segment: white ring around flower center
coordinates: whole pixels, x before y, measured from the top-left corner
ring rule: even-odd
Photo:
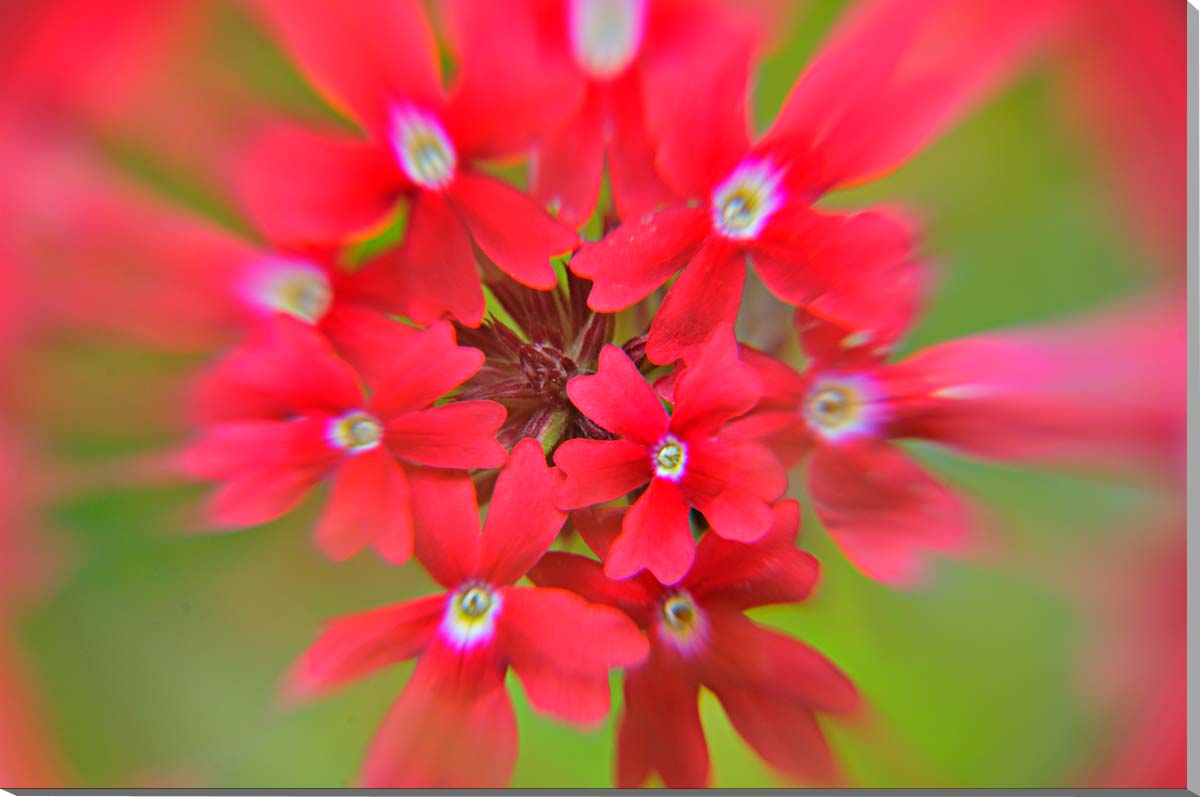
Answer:
[[[573,54],[578,65],[591,76],[598,79],[612,78],[624,71],[636,56],[643,36],[645,20],[646,0],[571,0],[568,17],[569,35]]]
[[[435,116],[411,106],[405,106],[392,113],[392,144],[403,170],[410,180],[426,188],[437,190],[444,189],[452,182],[457,164],[456,152],[442,125]]]
[[[465,649],[490,639],[494,632],[495,622],[502,605],[501,594],[487,584],[472,583],[464,586],[448,598],[447,604],[441,627],[443,637],[459,650]]]
[[[874,433],[878,422],[879,408],[872,385],[865,377],[856,376],[823,378],[814,383],[804,401],[803,412],[810,428],[826,439],[834,442]]]
[[[382,442],[384,429],[378,419],[364,411],[356,410],[330,420],[327,432],[327,438],[331,445],[352,454],[356,454],[376,448]]]
[[[742,161],[715,189],[712,196],[712,218],[715,229],[727,238],[743,240],[756,238],[767,221],[782,203],[781,173],[766,160],[753,158]]]
[[[333,291],[327,273],[314,263],[298,259],[270,258],[250,267],[243,282],[241,294],[254,307],[271,312],[282,312],[312,324],[319,322],[329,310],[333,300]]]
[[[687,445],[673,436],[668,434],[661,439],[653,449],[651,457],[656,476],[673,481],[677,481],[683,477],[686,471],[687,453]]]

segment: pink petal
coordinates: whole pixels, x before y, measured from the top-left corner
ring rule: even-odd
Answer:
[[[560,508],[571,509],[610,501],[625,495],[650,480],[652,475],[649,455],[645,448],[622,440],[604,441],[573,439],[562,443],[554,454],[554,461],[566,476],[557,494],[556,503]]]
[[[684,577],[693,561],[695,548],[689,521],[689,506],[678,486],[673,481],[654,477],[646,491],[634,504],[626,515],[621,534],[613,543],[605,563],[605,573],[611,578],[626,578],[646,568],[661,584],[674,584]]]
[[[386,423],[386,446],[396,456],[408,461],[436,467],[465,469],[498,467],[504,464],[506,457],[505,449],[494,438],[506,415],[506,411],[502,405],[489,401],[460,401],[425,410],[397,415]]]
[[[446,597],[439,594],[334,619],[291,670],[288,682],[288,694],[294,697],[306,697],[339,687],[382,668],[417,655],[435,633],[444,612]]]
[[[406,305],[406,314],[419,324],[432,323],[447,312],[466,325],[474,327],[481,323],[486,308],[473,248],[464,223],[440,194],[422,190],[412,204],[396,277],[396,290]]]
[[[408,560],[413,549],[413,527],[411,502],[407,480],[402,470],[384,447],[377,448],[344,458],[336,474],[329,500],[318,521],[315,540],[317,545],[326,556],[335,561],[345,560],[369,545],[374,545],[387,562],[400,564]]]
[[[868,577],[899,587],[914,585],[923,575],[925,556],[931,552],[951,553],[960,550],[971,535],[971,519],[964,503],[892,445],[883,442],[863,441],[852,444],[817,446],[809,465],[809,485],[815,512],[847,557]]]
[[[693,437],[710,437],[716,434],[725,422],[748,411],[756,405],[762,393],[761,385],[755,371],[740,360],[738,345],[731,326],[723,324],[715,329],[711,337],[698,349],[677,378],[673,396],[675,404],[670,423],[671,431],[684,440]]]
[[[337,133],[318,133],[285,124],[275,124],[255,134],[239,157],[235,173],[235,189],[244,207],[269,239],[280,244],[339,244],[380,224],[393,210],[404,180],[389,152],[382,147]]]
[[[483,364],[485,356],[478,349],[457,345],[453,326],[445,321],[440,321],[421,331],[417,332],[402,346],[389,352],[391,366],[387,377],[378,385],[370,405],[372,411],[382,418],[389,418],[398,414],[423,410],[476,374]]]
[[[450,189],[455,205],[470,231],[473,240],[503,271],[524,285],[538,289],[548,289],[557,284],[557,277],[549,259],[571,252],[578,245],[578,237],[573,230],[549,215],[528,196],[494,177],[463,170],[459,173]]]
[[[420,330],[391,318],[379,309],[361,305],[336,302],[321,320],[320,326],[335,350],[360,373],[368,384],[376,386],[389,374],[396,352],[405,349]]]
[[[780,501],[772,510],[773,522],[766,535],[753,544],[731,542],[713,534],[705,534],[698,543],[695,562],[685,582],[690,593],[705,606],[719,606],[739,610],[770,604],[798,602],[806,599],[816,585],[819,572],[818,562],[812,555],[796,548],[796,536],[800,523],[800,509],[797,501]]]
[[[485,520],[480,560],[480,574],[492,585],[506,585],[514,583],[524,575],[550,547],[564,523],[565,515],[555,507],[554,500],[561,476],[556,468],[547,465],[541,445],[531,438],[525,438],[513,448],[507,464],[499,474]]]
[[[767,532],[773,521],[770,505],[782,496],[787,486],[786,474],[768,449],[755,443],[723,438],[693,442],[689,449],[689,462],[681,486],[689,502],[702,512],[716,533],[727,539],[743,542],[753,542]]]
[[[643,446],[649,446],[658,442],[668,428],[668,416],[652,389],[628,355],[620,347],[610,344],[601,349],[596,374],[574,377],[568,382],[567,392],[573,404],[589,418],[611,433]]]
[[[412,496],[416,556],[437,582],[448,589],[455,589],[477,573],[480,547],[479,514],[474,485],[469,476],[462,472],[424,468],[407,468],[406,472]]]
[[[322,0],[276,0],[260,3],[267,21],[284,42],[302,68],[331,101],[371,129],[381,139],[389,133],[390,113],[401,100],[433,108],[441,103],[440,71],[433,31],[419,3],[384,0],[357,0],[351,5],[334,7]]]
[[[521,679],[535,708],[578,725],[590,726],[601,722],[608,713],[609,704],[608,669],[637,663],[644,659],[648,650],[646,638],[625,614],[612,607],[590,604],[572,592],[555,589],[509,587],[503,591],[503,603],[497,624],[498,642],[514,670]]]
[[[588,306],[599,312],[615,312],[626,308],[646,297],[690,261],[703,242],[711,227],[706,211],[698,208],[670,207],[652,214],[647,218],[628,221],[608,234],[599,242],[587,244],[574,254],[569,264],[571,272],[594,281],[588,300]]]
[[[722,323],[734,325],[740,305],[746,269],[745,256],[741,249],[713,237],[702,247],[670,288],[651,325],[646,349],[648,359],[659,364],[670,364],[681,358],[691,356],[695,349],[704,343]]]

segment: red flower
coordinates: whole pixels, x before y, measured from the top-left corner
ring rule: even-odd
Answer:
[[[686,573],[695,553],[688,508],[700,510],[718,535],[734,540],[751,541],[765,533],[771,522],[770,504],[786,490],[786,476],[767,448],[740,438],[729,439],[720,432],[727,421],[752,409],[762,392],[752,369],[740,362],[731,328],[720,328],[677,379],[674,410],[669,416],[624,350],[610,345],[601,352],[597,374],[573,378],[566,389],[574,405],[619,440],[570,440],[559,446],[554,460],[567,477],[558,495],[559,506],[569,509],[615,500],[648,483],[649,487],[633,504],[605,565],[608,576],[621,579],[646,567],[662,583],[674,583]]]
[[[1169,480],[1182,473],[1183,369],[1184,314],[1178,303],[1155,300],[1066,324],[968,337],[935,345],[893,364],[885,359],[901,329],[897,324],[892,336],[868,340],[802,312],[797,316],[810,365],[801,375],[760,353],[742,353],[765,386],[764,398],[753,412],[729,424],[726,435],[764,441],[788,466],[807,458],[807,480],[814,510],[848,558],[867,576],[902,587],[920,578],[926,551],[960,551],[971,537],[972,513],[961,499],[909,458],[893,441],[912,439],[932,441],[978,457],[1023,461],[1063,460],[1088,464],[1137,462],[1159,469]]]
[[[563,94],[553,100],[572,111],[541,138],[531,164],[531,189],[543,204],[557,208],[561,218],[577,227],[590,217],[597,202],[605,159],[616,210],[621,219],[635,218],[674,198],[655,168],[655,148],[646,127],[644,108],[669,100],[649,92],[660,85],[644,83],[642,72],[683,61],[711,58],[715,53],[749,47],[749,30],[738,29],[738,19],[717,3],[695,0],[683,3],[642,0],[531,0],[525,3],[449,3],[450,28],[458,42],[458,50],[471,57],[512,58],[511,41],[530,36],[525,30],[532,23],[546,53],[544,62],[525,71],[552,71]]]
[[[651,133],[659,142],[657,165],[669,185],[687,200],[622,226],[598,243],[584,247],[571,261],[571,270],[596,282],[588,302],[596,311],[611,312],[633,305],[681,270],[651,325],[647,353],[657,363],[671,363],[705,340],[718,323],[736,320],[748,256],[769,291],[785,302],[802,305],[826,293],[870,296],[844,305],[853,326],[872,331],[888,274],[914,256],[908,222],[879,211],[851,214],[817,212],[812,204],[832,189],[864,181],[901,164],[1014,65],[1044,29],[1051,5],[1024,3],[1016,13],[1009,2],[927,2],[874,3],[851,20],[797,82],[773,126],[756,142],[751,142],[745,113],[748,60],[745,52],[714,53],[706,65],[682,61],[646,74],[648,92],[665,100],[647,111]],[[696,86],[704,86],[706,102],[694,102]]]
[[[517,445],[499,478],[481,536],[474,491],[468,479],[442,471],[423,471],[416,479],[437,482],[440,488],[417,500],[418,556],[447,592],[335,620],[295,667],[292,688],[305,695],[356,679],[389,664],[419,656],[415,673],[374,740],[361,781],[364,787],[496,787],[508,783],[516,755],[516,722],[503,679],[510,665],[520,679],[534,709],[580,726],[595,726],[607,716],[610,698],[608,670],[637,663],[647,655],[646,641],[626,616],[609,607],[592,605],[564,590],[513,586],[552,544],[565,518],[552,504],[558,473],[546,465],[540,445],[528,439]]]
[[[229,356],[200,388],[200,408],[211,424],[200,441],[187,451],[186,464],[193,474],[226,482],[214,498],[210,511],[216,524],[231,527],[256,525],[285,514],[317,483],[333,476],[332,494],[317,526],[316,543],[332,559],[345,559],[370,544],[388,561],[405,562],[412,552],[412,495],[418,488],[410,483],[419,465],[457,469],[501,466],[506,453],[493,437],[506,416],[503,407],[490,401],[461,402],[435,407],[432,403],[478,371],[484,358],[478,350],[456,346],[452,327],[444,321],[414,335],[406,346],[390,352],[393,371],[366,396],[356,373],[308,326],[281,315],[265,337]]]
[[[370,142],[282,127],[266,132],[249,153],[238,175],[246,202],[274,240],[337,244],[384,221],[402,195],[411,198],[404,245],[392,268],[394,310],[425,324],[449,312],[464,324],[478,326],[486,305],[475,263],[474,246],[519,283],[546,290],[557,283],[549,258],[571,251],[578,241],[575,232],[546,214],[530,197],[471,165],[480,159],[519,154],[555,111],[527,77],[521,81],[498,65],[463,62],[452,94],[443,93],[432,32],[419,3],[360,0],[347,4],[287,0],[265,4],[268,18],[312,79],[370,133]]]
[[[696,703],[701,685],[715,692],[736,730],[766,762],[792,776],[827,781],[834,779],[834,762],[816,719],[816,713],[846,713],[858,706],[858,692],[846,676],[825,657],[802,643],[749,621],[742,612],[752,607],[805,600],[818,580],[818,564],[812,556],[794,547],[800,516],[796,501],[784,501],[772,508],[770,532],[752,545],[727,541],[707,532],[698,543],[694,566],[679,584],[666,588],[645,574],[619,582],[606,577],[600,563],[576,554],[549,552],[529,574],[536,585],[571,589],[590,601],[613,605],[628,613],[647,634],[651,653],[644,665],[625,673],[625,703],[617,738],[617,785],[622,788],[639,787],[655,771],[668,787],[703,787],[709,783],[709,759]],[[582,536],[598,557],[606,560],[621,526],[625,509],[579,511],[573,515]]]

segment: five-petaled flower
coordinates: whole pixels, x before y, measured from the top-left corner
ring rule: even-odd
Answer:
[[[267,18],[313,81],[370,133],[369,142],[282,125],[268,128],[247,153],[239,178],[245,203],[274,239],[291,243],[343,243],[386,221],[401,196],[410,200],[404,243],[386,271],[392,285],[392,309],[420,323],[430,323],[447,312],[472,327],[484,319],[485,302],[475,259],[475,247],[517,282],[542,290],[552,288],[557,279],[549,258],[574,250],[578,240],[574,230],[545,213],[530,196],[477,168],[479,160],[518,155],[557,112],[529,79],[505,74],[501,64],[463,62],[451,93],[443,91],[432,30],[419,3],[409,1],[363,0],[335,6],[318,0],[286,0],[264,4]],[[508,45],[519,51],[520,41]]]
[[[798,641],[748,620],[742,612],[753,607],[806,600],[819,578],[816,559],[795,547],[801,512],[796,501],[782,501],[773,508],[769,533],[753,544],[731,542],[706,532],[699,542],[694,563],[682,582],[666,587],[644,573],[627,580],[610,580],[596,560],[565,552],[549,552],[529,575],[537,585],[572,589],[590,601],[612,605],[629,614],[645,632],[651,649],[646,663],[625,673],[625,703],[618,730],[616,780],[619,788],[637,788],[655,771],[668,787],[703,787],[709,784],[709,759],[697,704],[701,685],[715,692],[735,729],[765,761],[791,776],[823,782],[834,780],[836,767],[815,715],[851,713],[858,705],[858,693],[851,681],[821,653]],[[622,523],[623,508],[578,511],[572,516],[585,541],[601,559],[607,560]]]
[[[606,560],[606,572],[613,578],[627,577],[645,568],[666,585],[678,581],[690,567],[695,550],[688,512],[693,507],[703,514],[716,533],[725,538],[748,542],[763,536],[771,523],[770,503],[781,497],[786,487],[786,475],[768,448],[740,437],[730,438],[721,434],[726,422],[752,409],[762,392],[753,370],[741,362],[731,328],[720,327],[676,380],[674,410],[668,415],[652,388],[623,350],[610,345],[601,352],[597,374],[573,378],[566,388],[571,400],[586,416],[619,438],[615,440],[570,440],[559,446],[554,460],[567,476],[557,498],[561,507],[571,509],[615,500],[648,483],[646,490],[636,499]]]
[[[357,374],[312,328],[288,316],[279,316],[263,337],[232,353],[197,389],[199,410],[209,423],[203,435],[185,454],[185,466],[196,475],[225,482],[210,505],[214,522],[233,528],[259,524],[285,514],[317,483],[333,477],[331,496],[317,524],[316,542],[329,557],[343,560],[370,544],[388,561],[407,561],[413,546],[412,498],[419,488],[410,482],[419,466],[458,469],[486,468],[502,466],[507,454],[494,437],[506,414],[502,406],[485,400],[432,406],[435,401],[464,382],[480,368],[484,356],[477,350],[456,345],[451,325],[445,320],[413,335],[406,345],[390,352],[393,370],[366,393]]]
[[[416,500],[419,530],[417,555],[446,592],[335,620],[295,666],[290,684],[293,693],[308,694],[345,683],[393,663],[419,656],[414,674],[375,738],[361,780],[364,787],[479,787],[507,783],[517,755],[516,721],[503,678],[510,667],[518,676],[534,709],[578,726],[594,727],[608,715],[610,700],[609,669],[637,664],[647,656],[647,641],[628,617],[612,607],[592,604],[565,589],[514,586],[547,551],[565,520],[551,500],[560,475],[545,460],[539,444],[529,439],[517,444],[498,480],[481,536],[478,509],[470,479],[444,471],[426,471],[414,478],[439,484]]]

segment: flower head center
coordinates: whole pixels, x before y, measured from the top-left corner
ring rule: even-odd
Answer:
[[[766,222],[781,204],[780,173],[766,160],[751,159],[742,162],[712,193],[712,214],[714,226],[724,236],[735,239],[750,239],[758,236]]]
[[[600,79],[612,78],[624,71],[636,56],[642,39],[645,19],[645,0],[572,0],[569,13],[569,32],[572,50],[577,64],[592,77]]]
[[[822,380],[813,386],[804,402],[803,412],[810,427],[824,438],[834,441],[870,433],[876,413],[871,398],[870,386],[861,380],[848,379]]]
[[[404,172],[412,181],[426,188],[440,190],[448,186],[453,179],[457,163],[457,157],[453,146],[440,123],[433,115],[409,106],[393,113],[393,146],[399,158]]]
[[[673,630],[683,632],[689,631],[695,624],[697,619],[697,610],[690,597],[684,593],[673,593],[662,604],[662,615],[665,623]]]
[[[459,614],[466,619],[477,619],[485,615],[490,609],[492,605],[492,594],[483,587],[474,586],[468,588],[458,596],[457,605]]]
[[[253,269],[245,288],[245,295],[255,305],[272,311],[285,313],[309,323],[318,323],[329,310],[333,300],[333,291],[328,276],[324,270],[314,264],[298,260],[277,260]]]
[[[661,621],[658,626],[659,636],[685,654],[693,653],[704,642],[706,631],[706,625],[704,615],[690,594],[681,588],[668,593],[659,605]]]
[[[687,457],[687,448],[685,444],[671,435],[666,435],[653,450],[652,459],[655,470],[657,476],[675,481],[679,480],[684,475]]]
[[[501,595],[486,584],[470,583],[460,588],[449,600],[442,624],[443,636],[460,649],[472,646],[490,638],[493,633],[497,614],[501,605]]]
[[[372,415],[364,411],[356,410],[331,420],[329,424],[327,437],[332,445],[353,454],[359,453],[378,447],[383,436],[383,425]]]

